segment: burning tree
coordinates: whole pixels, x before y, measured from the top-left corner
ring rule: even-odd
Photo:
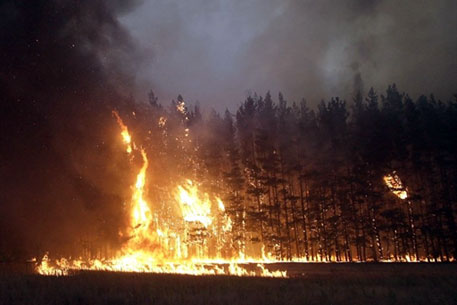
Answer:
[[[399,134],[417,112],[416,108],[436,107],[421,99],[415,104],[391,86],[380,107],[375,91],[371,90],[365,102],[358,94],[350,117],[345,101],[337,99],[322,103],[316,112],[309,109],[305,103],[289,105],[281,94],[276,105],[270,95],[249,97],[234,116],[227,111],[223,118],[214,112],[202,115],[198,106],[190,110],[180,95],[167,110],[152,96],[149,105],[137,105],[124,116],[132,123],[133,137],[116,112],[125,152],[139,169],[136,183],[132,189],[132,217],[126,233],[127,240],[116,255],[87,263],[88,268],[139,270],[194,273],[233,273],[215,265],[213,262],[282,261],[386,261],[453,260],[455,209],[443,198],[453,198],[454,190],[450,178],[454,174],[449,168],[440,166],[442,152],[427,161],[427,169],[433,179],[428,183],[420,166],[416,166],[418,153],[429,157],[412,138]],[[430,192],[437,180],[442,184],[439,192]],[[234,273],[250,274],[236,266]],[[83,263],[65,261],[72,268]],[[209,269],[202,266],[204,262],[213,264]]]

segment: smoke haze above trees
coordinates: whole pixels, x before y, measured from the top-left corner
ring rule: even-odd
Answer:
[[[227,107],[233,111],[249,93],[284,92],[290,100],[299,101],[303,96],[314,106],[323,98],[334,96],[349,98],[362,83],[358,79],[380,91],[390,82],[394,82],[415,97],[432,92],[442,99],[449,99],[455,91],[457,75],[457,22],[455,18],[457,3],[452,0],[426,1],[413,1],[378,0],[310,1],[286,0],[217,1],[195,0],[186,1],[149,0],[122,17],[121,21],[143,50],[143,62],[136,71],[137,95],[144,100],[144,93],[151,87],[162,100],[171,100],[178,92],[191,101],[199,100],[203,106],[209,106],[221,111]],[[429,92],[423,92],[422,88],[428,88]]]

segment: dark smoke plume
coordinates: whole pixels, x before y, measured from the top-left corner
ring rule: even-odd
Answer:
[[[126,12],[135,5],[135,1],[123,1],[85,0],[79,1],[61,0],[15,1],[2,1],[0,8],[0,86],[1,98],[0,125],[0,260],[25,258],[40,255],[47,250],[62,254],[80,254],[81,249],[89,251],[93,244],[103,242],[107,248],[116,246],[118,242],[118,229],[123,226],[122,203],[127,195],[128,187],[123,176],[129,173],[124,157],[118,153],[120,149],[116,126],[111,114],[112,108],[122,108],[130,83],[130,71],[124,67],[135,68],[131,56],[135,51],[132,41],[117,20],[118,15]]]

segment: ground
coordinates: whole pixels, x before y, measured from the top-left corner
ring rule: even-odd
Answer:
[[[69,304],[89,304],[93,305],[104,304],[261,304],[265,305],[272,304],[367,304],[371,305],[382,304],[457,304],[457,264],[422,264],[289,264],[279,266],[288,269],[293,278],[284,279],[256,278],[245,278],[226,276],[191,276],[98,272],[85,272],[65,277],[50,277],[28,274],[0,274],[0,304]],[[277,264],[270,268],[278,268]]]

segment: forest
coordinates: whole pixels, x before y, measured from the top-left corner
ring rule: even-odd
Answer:
[[[151,90],[148,103],[127,102],[120,112],[151,159],[150,171],[154,173],[148,183],[149,196],[153,202],[165,201],[172,182],[184,178],[197,181],[204,191],[221,197],[232,223],[230,235],[222,252],[227,257],[233,256],[232,252],[249,253],[268,252],[277,260],[327,261],[344,262],[361,261],[453,261],[457,256],[456,204],[457,198],[457,99],[443,102],[432,96],[421,96],[415,100],[392,84],[381,94],[372,89],[364,96],[359,92],[349,101],[338,98],[323,101],[315,108],[309,107],[306,101],[288,102],[281,93],[274,99],[269,92],[262,96],[255,94],[246,98],[233,113],[228,110],[222,115],[215,111],[203,112],[198,105],[189,106],[180,95],[168,105],[163,105]],[[194,232],[194,241],[202,240],[212,233],[200,228]]]

